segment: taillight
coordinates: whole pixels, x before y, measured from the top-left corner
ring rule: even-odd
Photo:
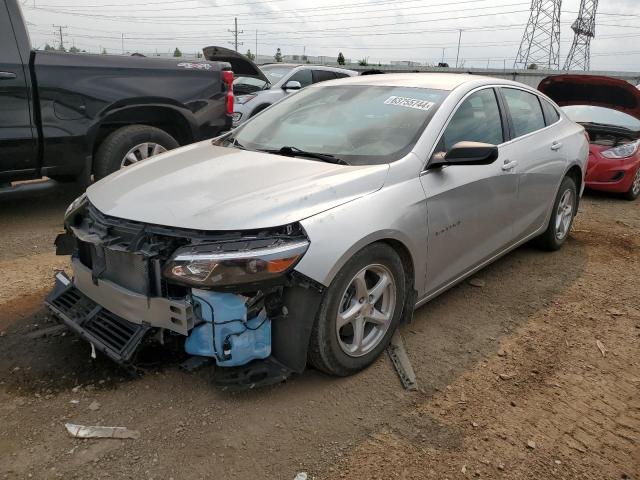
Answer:
[[[227,90],[226,99],[226,112],[228,115],[232,115],[234,111],[234,102],[233,85],[234,75],[231,70],[222,71],[222,77],[223,81],[226,86]]]

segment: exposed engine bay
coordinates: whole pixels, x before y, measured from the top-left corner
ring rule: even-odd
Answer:
[[[640,137],[640,132],[621,127],[610,125],[587,123],[581,123],[589,135],[590,139],[590,143],[597,145],[608,147],[615,147],[637,141]]]
[[[297,224],[271,229],[247,232],[207,232],[168,228],[105,216],[83,197],[70,206],[65,219],[66,233],[56,238],[57,254],[72,256],[73,280],[62,273],[56,275],[56,287],[47,299],[48,306],[68,326],[91,344],[93,348],[126,367],[135,368],[135,353],[144,341],[165,343],[168,337],[184,339],[184,351],[193,357],[212,360],[223,373],[222,384],[248,387],[280,381],[290,374],[304,370],[309,335],[323,287],[291,270],[308,245],[304,230]]]

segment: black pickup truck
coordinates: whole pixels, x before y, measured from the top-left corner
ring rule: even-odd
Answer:
[[[215,60],[193,62],[175,59],[60,53],[32,49],[23,17],[17,0],[0,0],[0,187],[13,181],[46,177],[62,181],[99,179],[122,167],[168,149],[213,137],[230,128],[233,109],[232,70],[254,70],[255,64],[224,48]]]

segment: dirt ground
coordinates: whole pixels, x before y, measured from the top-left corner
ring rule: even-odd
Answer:
[[[347,379],[330,378],[311,370],[276,387],[235,394],[218,391],[211,385],[209,372],[184,373],[170,358],[150,365],[143,377],[132,379],[103,358],[91,360],[89,345],[62,331],[44,335],[55,322],[41,305],[55,270],[67,267],[66,259],[54,256],[52,243],[67,205],[79,193],[69,187],[0,199],[0,478],[263,479],[291,479],[302,470],[315,479],[458,479],[462,478],[529,479],[640,479],[640,204],[596,194],[585,197],[570,240],[560,252],[544,253],[526,245],[476,275],[485,283],[480,288],[464,282],[417,311],[413,322],[402,329],[421,390],[404,392],[386,355],[363,373]],[[138,440],[76,440],[65,433],[64,422],[92,425],[125,426],[141,432]]]

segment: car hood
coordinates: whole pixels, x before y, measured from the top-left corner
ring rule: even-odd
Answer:
[[[268,83],[269,83],[268,79],[256,64],[244,55],[227,48],[216,46],[204,47],[203,52],[204,58],[209,61],[215,61],[226,62],[230,64],[236,77],[240,76],[253,77],[258,78]]]
[[[540,84],[538,89],[556,102],[559,106],[582,105],[590,105],[608,108],[624,112],[640,120],[640,90],[624,80],[604,76],[584,75],[558,75],[545,78]]]
[[[171,151],[114,173],[89,187],[87,193],[89,201],[105,215],[151,224],[201,230],[247,230],[280,226],[301,220],[378,190],[383,186],[389,168],[388,164],[367,166],[343,166],[318,161],[215,146],[209,140]]]

